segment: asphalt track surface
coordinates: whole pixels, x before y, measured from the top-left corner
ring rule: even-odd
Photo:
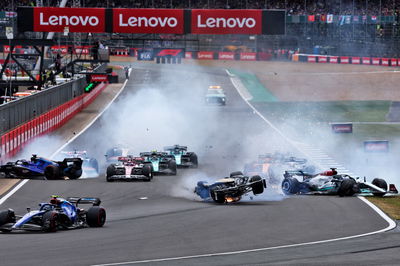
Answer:
[[[136,67],[124,91],[103,117],[77,139],[70,148],[81,147],[101,156],[106,149],[116,144],[115,134],[126,142],[125,136],[129,136],[129,144],[138,152],[151,142],[151,146],[158,149],[181,137],[180,145],[187,145],[199,154],[200,167],[196,169],[179,169],[178,176],[156,176],[151,183],[129,182],[107,183],[104,177],[89,179],[62,181],[31,180],[1,205],[1,209],[12,208],[18,213],[24,213],[27,207],[36,208],[36,203],[48,201],[51,194],[67,196],[100,196],[107,211],[107,222],[103,228],[91,228],[53,233],[19,233],[0,234],[0,265],[97,265],[101,264],[122,265],[138,264],[143,265],[293,265],[309,264],[372,265],[398,265],[400,248],[399,233],[394,231],[358,238],[310,245],[290,246],[298,244],[363,234],[383,229],[388,225],[377,213],[356,197],[344,198],[325,196],[284,198],[271,188],[261,196],[228,205],[218,205],[200,201],[191,193],[197,179],[222,177],[240,168],[244,161],[271,150],[273,145],[285,146],[275,134],[241,99],[223,70],[171,66],[166,69],[156,65]],[[204,106],[205,85],[222,85],[226,90],[228,102],[226,107]],[[158,110],[151,102],[161,100],[169,103],[162,108],[169,108],[172,104],[183,116],[178,117],[164,109]],[[274,248],[289,245],[285,248]]]

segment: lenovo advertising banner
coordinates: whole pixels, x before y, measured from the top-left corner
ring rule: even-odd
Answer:
[[[353,128],[351,123],[340,123],[336,124],[331,124],[332,132],[337,133],[351,133],[353,132]]]
[[[191,33],[196,34],[261,34],[262,30],[262,10],[212,10],[194,9],[191,13]]]
[[[113,32],[124,33],[153,33],[176,34],[184,34],[184,11],[177,9],[113,9]]]
[[[32,27],[32,31],[41,32],[64,32],[67,28],[69,32],[83,32],[100,33],[105,32],[106,20],[106,9],[102,8],[64,8],[42,7],[36,7],[32,9],[34,13],[30,13],[30,9],[24,8],[26,16],[21,18],[18,15],[18,27],[20,27],[20,19],[25,21],[25,26]],[[32,23],[30,26],[28,22],[30,16],[33,16]]]
[[[219,52],[218,55],[218,59],[221,60],[232,60],[236,59],[234,57],[234,52]]]
[[[285,20],[286,14],[284,10],[255,10],[249,9],[235,10],[217,9],[213,10],[205,9],[150,9],[96,8],[69,8],[47,7],[21,7],[17,8],[18,30],[20,32],[32,31],[37,32],[83,32],[100,33],[104,32],[129,33],[174,34],[251,34],[280,35],[285,34]]]
[[[385,140],[371,140],[369,141],[364,141],[364,151],[367,152],[382,152],[384,153],[389,151],[389,141]]]

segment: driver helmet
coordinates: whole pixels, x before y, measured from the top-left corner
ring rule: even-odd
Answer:
[[[58,197],[54,196],[52,196],[52,198],[50,200],[50,204],[56,205],[60,205],[61,203],[60,199]]]

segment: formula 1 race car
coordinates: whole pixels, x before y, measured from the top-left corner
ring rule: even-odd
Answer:
[[[70,179],[78,179],[82,174],[82,162],[83,162],[81,158],[66,158],[62,161],[53,161],[42,157],[38,157],[34,154],[30,161],[24,160],[18,160],[15,162],[9,162],[6,164],[0,166],[0,173],[2,173],[4,177],[9,178],[27,178],[40,177],[44,176],[46,179],[51,180],[64,179],[64,177],[68,177]]]
[[[298,158],[293,156],[289,156],[278,153],[273,154],[267,153],[258,156],[258,160],[250,163],[245,164],[244,169],[244,175],[259,175],[264,178],[266,178],[269,184],[280,184],[282,181],[282,176],[286,169],[302,171],[312,174],[316,173],[315,172],[315,167],[307,163],[307,159],[303,158]]]
[[[105,155],[106,159],[106,161],[108,164],[113,163],[118,163],[118,158],[121,157],[128,156],[129,151],[130,150],[126,148],[114,147],[107,150]]]
[[[73,151],[62,151],[61,153],[73,158],[81,158],[83,162],[82,164],[82,168],[83,172],[82,177],[97,177],[99,172],[99,168],[97,159],[88,156],[86,151],[79,151],[75,150]]]
[[[209,86],[209,88],[207,91],[205,98],[206,104],[211,104],[226,105],[226,96],[223,89],[222,90],[221,86]]]
[[[238,171],[236,172],[232,172],[229,177],[224,178],[216,181],[215,183],[209,184],[205,181],[199,181],[196,186],[194,192],[202,198],[202,199],[207,200],[211,198],[214,202],[219,203],[223,203],[236,202],[240,200],[242,196],[252,191],[255,196],[264,192],[264,188],[266,188],[266,181],[259,176],[256,175],[251,177],[245,176],[242,172]]]
[[[118,163],[109,165],[106,172],[106,178],[107,182],[111,182],[116,180],[120,180],[131,181],[136,180],[151,181],[153,177],[153,168],[152,163],[144,161],[144,158],[140,157],[127,156],[127,157],[118,157]]]
[[[197,168],[198,166],[198,159],[197,155],[193,152],[187,152],[187,146],[173,145],[175,146],[170,146],[164,147],[164,151],[167,151],[169,154],[174,156],[176,163],[178,167],[188,167]]]
[[[16,230],[39,231],[48,232],[55,232],[59,229],[75,229],[88,227],[102,227],[106,220],[106,213],[105,209],[99,206],[101,202],[99,198],[79,197],[71,197],[64,199],[58,196],[52,196],[52,197],[49,203],[40,203],[38,210],[31,211],[28,207],[28,212],[22,216],[16,216],[13,210],[11,209],[0,211],[0,231],[4,232],[8,232]],[[77,204],[92,204],[92,206],[87,210],[79,208]]]
[[[174,155],[169,155],[169,154],[165,152],[160,152],[154,151],[150,152],[144,152],[140,153],[140,157],[144,158],[143,159],[146,164],[148,162],[152,164],[153,169],[153,173],[158,174],[176,175],[177,171],[177,166]]]
[[[394,184],[390,184],[388,191],[388,186],[385,180],[378,178],[373,179],[372,183],[370,183],[365,180],[360,180],[360,178],[355,178],[345,174],[338,174],[335,168],[331,168],[331,170],[314,175],[307,174],[301,171],[286,171],[284,174],[284,179],[282,182],[282,190],[286,195],[295,194],[320,194],[346,196],[352,196],[357,193],[371,193],[376,196],[383,196],[387,193],[393,193],[397,194],[398,192]],[[302,181],[298,180],[302,177]]]

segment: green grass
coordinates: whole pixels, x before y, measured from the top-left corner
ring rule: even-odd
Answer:
[[[400,197],[396,196],[388,197],[379,198],[381,197],[374,197],[370,196],[372,197],[365,197],[371,202],[376,205],[386,213],[392,218],[398,220],[400,220]]]
[[[229,69],[229,71],[241,79],[242,82],[249,92],[253,97],[252,102],[273,102],[277,101],[277,98],[266,88],[264,86],[259,80],[255,74],[250,73],[246,72],[242,72],[234,69]]]
[[[305,121],[320,122],[350,122],[354,121],[363,122],[384,122],[390,106],[390,101],[332,101],[330,102],[285,102],[255,103],[257,109],[263,113],[278,120],[301,119]]]

